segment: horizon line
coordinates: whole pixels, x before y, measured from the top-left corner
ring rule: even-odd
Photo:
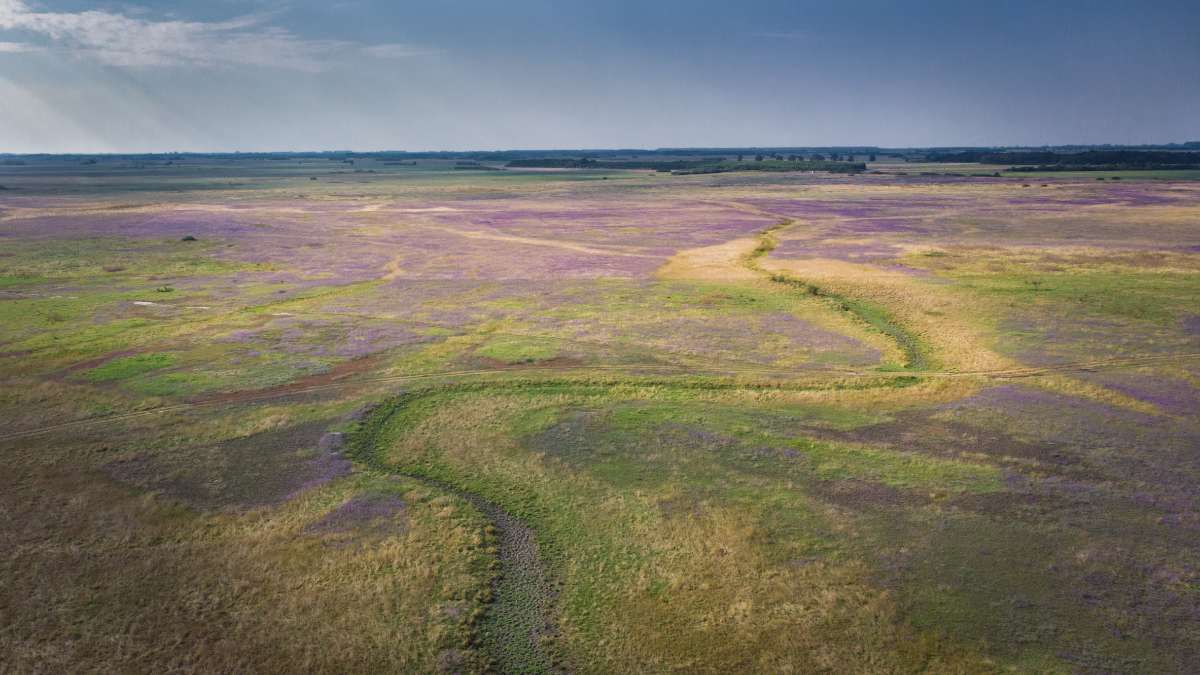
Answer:
[[[543,147],[488,149],[424,149],[418,150],[384,149],[366,150],[344,149],[238,150],[172,150],[122,151],[16,152],[0,151],[0,156],[12,157],[17,156],[35,157],[108,156],[114,157],[129,156],[230,155],[305,155],[328,154],[450,154],[483,153],[488,154],[542,152],[658,152],[681,151],[834,150],[856,150],[886,152],[895,151],[968,149],[999,149],[1099,148],[1200,147],[1200,140],[1153,143],[1071,143],[1035,144],[934,145],[888,146],[854,144],[832,145],[756,145],[734,146],[667,146],[654,148],[642,147]]]

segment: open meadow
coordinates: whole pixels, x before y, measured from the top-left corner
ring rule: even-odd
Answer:
[[[361,157],[81,159],[45,156],[0,167],[0,648],[2,672],[1047,672],[1194,673],[1200,661],[1200,184],[1194,171],[992,174],[992,167],[927,175],[890,163],[861,174],[749,171],[691,175],[616,169],[510,169],[433,160],[406,163]]]

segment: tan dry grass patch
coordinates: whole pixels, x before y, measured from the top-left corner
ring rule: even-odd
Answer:
[[[657,278],[667,280],[684,280],[714,282],[733,282],[758,281],[761,276],[742,265],[742,261],[758,247],[760,240],[756,237],[746,237],[728,241],[718,245],[684,250],[671,257],[656,273]]]

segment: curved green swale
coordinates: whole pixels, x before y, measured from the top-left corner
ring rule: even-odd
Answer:
[[[413,478],[466,500],[489,521],[494,533],[499,571],[492,584],[492,599],[477,632],[480,642],[496,668],[502,673],[545,673],[554,671],[552,660],[542,641],[555,633],[553,609],[554,592],[539,555],[538,544],[530,527],[499,505],[476,492],[458,487],[435,476],[438,472],[425,469],[396,467],[383,460],[380,452],[391,427],[412,399],[403,396],[386,403],[370,413],[350,439],[354,458],[380,470]]]
[[[904,369],[916,371],[928,370],[931,366],[927,353],[928,349],[917,336],[898,323],[882,308],[872,303],[832,292],[782,273],[771,273],[761,267],[758,261],[776,248],[775,232],[793,225],[795,220],[787,219],[761,232],[759,245],[743,258],[744,266],[757,273],[767,275],[771,281],[799,292],[825,299],[832,307],[850,313],[864,323],[887,336],[897,343],[905,358]]]
[[[477,507],[498,524],[504,513],[532,529],[549,573],[538,573],[537,558],[527,558],[503,576],[477,636],[504,670],[533,671],[549,668],[552,646],[541,644],[533,626],[544,625],[561,612],[569,628],[573,654],[584,659],[600,643],[624,610],[625,594],[642,588],[651,597],[670,599],[674,583],[651,577],[661,555],[634,535],[664,517],[655,502],[684,504],[669,496],[685,485],[700,499],[760,516],[765,531],[782,540],[770,546],[772,560],[830,554],[840,548],[833,527],[810,504],[806,486],[851,475],[861,480],[884,479],[909,487],[987,492],[998,486],[998,472],[989,467],[883,450],[872,452],[840,444],[805,442],[778,432],[789,412],[782,409],[767,413],[772,446],[767,454],[752,424],[763,417],[706,399],[756,389],[715,382],[592,383],[567,381],[507,382],[438,388],[408,393],[385,403],[365,419],[351,441],[357,459],[383,471],[421,477],[479,501]],[[575,411],[600,411],[603,422],[574,436],[554,438],[546,433],[572,424]],[[639,431],[649,435],[659,457],[637,451]],[[556,603],[547,601],[551,577],[567,583]],[[640,479],[662,471],[674,476],[666,488]],[[820,412],[822,423],[847,424],[842,413]],[[689,429],[708,430],[716,440],[690,438]],[[501,531],[498,543],[503,566],[505,533]]]

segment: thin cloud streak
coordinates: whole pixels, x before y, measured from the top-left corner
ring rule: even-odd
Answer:
[[[367,46],[362,48],[362,52],[373,57],[385,59],[400,59],[414,57],[438,55],[442,51],[433,49],[398,43],[392,43]]]
[[[0,41],[0,53],[23,53],[37,51],[41,48],[39,46],[27,43],[15,42],[8,42]]]

